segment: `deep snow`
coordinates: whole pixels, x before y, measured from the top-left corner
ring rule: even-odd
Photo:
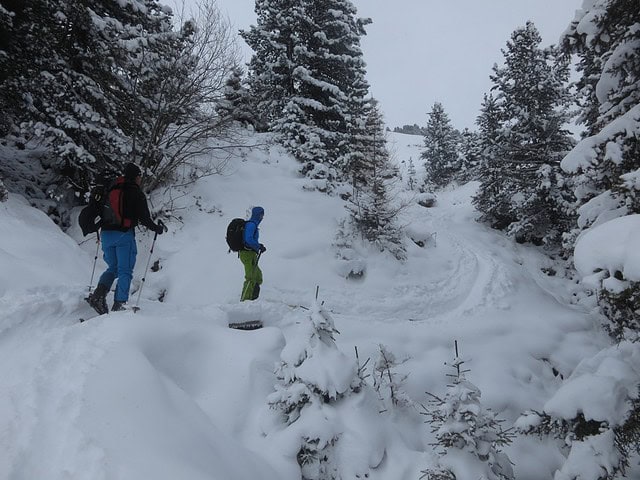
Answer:
[[[316,192],[303,191],[304,180],[296,175],[297,163],[276,147],[255,150],[234,160],[225,175],[207,177],[184,189],[158,193],[152,197],[154,208],[171,203],[174,213],[168,233],[157,238],[152,263],[159,259],[160,270],[148,272],[138,313],[120,312],[78,323],[78,318],[92,314],[83,300],[91,276],[96,245],[94,238],[81,238],[78,228],[63,234],[48,218],[15,195],[0,205],[0,422],[0,477],[13,480],[44,479],[298,479],[299,471],[295,457],[297,445],[276,421],[266,402],[275,385],[275,367],[285,346],[293,341],[317,292],[336,324],[338,348],[348,357],[375,358],[382,343],[403,363],[397,369],[408,376],[403,389],[416,405],[367,416],[354,404],[341,407],[342,425],[354,446],[369,442],[373,452],[387,452],[360,460],[355,446],[353,462],[369,463],[371,479],[416,479],[432,460],[431,434],[418,408],[426,399],[425,391],[443,394],[455,339],[459,343],[469,378],[482,391],[482,400],[511,425],[527,409],[541,410],[583,358],[593,356],[610,342],[597,326],[602,319],[590,309],[570,303],[578,287],[560,276],[548,276],[542,271],[555,265],[533,247],[521,246],[476,222],[470,199],[477,185],[473,183],[439,193],[436,206],[427,210],[413,202],[400,219],[413,231],[421,231],[428,240],[423,249],[407,239],[408,261],[402,264],[365,246],[367,272],[363,280],[348,280],[338,275],[343,269],[332,248],[337,221],[345,215],[341,200]],[[243,268],[235,255],[227,252],[224,235],[227,223],[256,204],[266,208],[259,235],[268,249],[260,261],[265,280],[259,301],[239,304]],[[506,449],[519,480],[550,479],[562,460],[554,443],[522,436]],[[137,264],[130,304],[134,305],[153,237],[140,229]],[[397,162],[419,157],[420,137],[392,134]],[[246,333],[226,328],[229,320],[260,317],[265,323],[264,329]],[[99,259],[94,284],[104,265]]]

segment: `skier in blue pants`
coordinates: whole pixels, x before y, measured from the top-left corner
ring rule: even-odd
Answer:
[[[115,185],[109,192],[109,197],[105,203],[101,228],[101,237],[103,253],[103,257],[108,266],[106,270],[101,276],[94,292],[90,294],[88,300],[91,306],[100,314],[108,313],[106,296],[117,277],[117,282],[112,311],[124,310],[129,297],[130,286],[136,261],[137,251],[135,236],[135,228],[139,223],[158,234],[163,234],[164,226],[152,222],[146,198],[140,187],[141,181],[141,169],[131,162],[124,167],[123,176],[118,178]]]

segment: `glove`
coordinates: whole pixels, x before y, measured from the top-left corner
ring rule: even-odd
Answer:
[[[164,225],[160,224],[157,224],[154,230],[156,234],[160,235],[165,232]]]
[[[266,247],[262,244],[261,243],[259,249],[260,253],[264,253],[266,251]]]

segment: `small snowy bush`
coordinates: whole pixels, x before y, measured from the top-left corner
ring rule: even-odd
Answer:
[[[276,373],[278,381],[274,392],[268,398],[269,406],[280,413],[280,420],[288,439],[286,443],[293,446],[303,480],[336,480],[342,478],[367,478],[370,468],[375,468],[383,460],[385,450],[383,436],[376,428],[374,419],[378,414],[375,394],[371,389],[367,389],[355,358],[350,358],[339,350],[335,343],[336,330],[332,318],[319,303],[315,302],[310,309],[310,313],[302,318],[296,333],[287,338]],[[362,434],[362,428],[369,430],[368,434]]]
[[[448,385],[444,398],[431,394],[427,406],[423,406],[423,414],[428,417],[428,421],[436,438],[435,446],[443,448],[439,453],[439,465],[423,471],[423,478],[438,479],[475,480],[479,479],[494,480],[511,480],[515,478],[509,457],[499,449],[511,443],[513,436],[509,430],[503,430],[495,414],[481,404],[480,400],[481,392],[477,387],[465,378],[465,372],[459,369],[464,362],[457,356],[450,366],[455,369],[452,384]]]
[[[632,457],[640,451],[640,393],[638,387],[640,376],[640,351],[636,342],[625,341],[601,351],[593,357],[583,360],[553,396],[545,403],[543,412],[528,411],[517,420],[516,427],[521,433],[555,437],[560,441],[566,458],[555,478],[559,480],[608,480],[623,478]]]
[[[339,222],[333,246],[335,250],[335,256],[337,260],[336,271],[341,277],[349,279],[361,279],[366,274],[366,263],[363,255],[357,252],[354,244],[354,240],[356,235],[352,224],[348,219],[344,219]]]
[[[640,332],[640,282],[629,282],[628,286],[619,292],[612,291],[605,289],[600,292],[599,302],[603,312],[610,322],[606,327],[607,331],[617,340],[622,340],[625,336],[625,331],[630,330],[636,334]]]
[[[396,371],[397,367],[405,362],[397,360],[394,354],[383,345],[379,344],[379,355],[377,360],[374,365],[374,373],[373,378],[374,386],[385,406],[404,407],[412,405],[412,401],[403,390],[402,386],[408,375],[401,375]]]

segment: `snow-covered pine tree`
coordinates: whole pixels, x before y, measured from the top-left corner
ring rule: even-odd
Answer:
[[[24,149],[35,181],[23,186],[41,207],[46,205],[48,197],[64,192],[72,194],[74,190],[59,177],[65,173],[75,190],[89,184],[93,173],[104,163],[127,152],[126,138],[115,129],[117,113],[107,93],[100,91],[99,80],[110,75],[106,64],[108,56],[96,55],[96,48],[101,42],[90,34],[92,19],[86,8],[78,2],[65,2],[57,0],[32,0],[23,3],[14,2],[11,8],[12,20],[5,48],[7,60],[0,89],[0,98],[5,118],[12,121],[9,130],[17,147]],[[4,172],[9,183],[17,183],[21,180],[12,178],[13,173],[3,161]],[[35,140],[39,144],[39,155],[29,155]],[[122,14],[114,18],[122,19]],[[54,208],[55,201],[49,204]]]
[[[488,224],[493,228],[503,230],[516,219],[509,207],[509,197],[511,188],[503,183],[509,181],[508,177],[502,177],[502,170],[499,144],[500,140],[501,117],[500,110],[495,98],[490,94],[485,94],[481,107],[480,113],[476,121],[479,128],[480,170],[479,180],[481,184],[473,199],[474,206],[481,214],[479,220]]]
[[[8,51],[11,43],[13,23],[11,13],[0,3],[0,93],[2,84],[6,79],[6,74],[9,70],[9,58]],[[0,138],[4,138],[9,132],[11,128],[11,124],[16,122],[10,116],[13,112],[3,107],[3,115],[0,116]]]
[[[245,126],[251,125],[255,126],[257,122],[256,115],[247,86],[244,82],[243,75],[243,71],[241,67],[235,67],[226,81],[223,92],[223,98],[217,102],[216,109],[217,113],[223,118],[238,122]]]
[[[528,410],[516,421],[516,429],[525,434],[556,438],[565,458],[555,474],[553,479],[572,480],[610,480],[636,477],[626,476],[636,469],[640,452],[640,401],[638,382],[640,366],[637,341],[624,340],[582,360],[551,398],[545,404],[542,412]]]
[[[356,9],[350,0],[306,0],[299,2],[280,0],[256,0],[258,25],[241,34],[255,52],[249,66],[249,78],[252,94],[257,99],[259,111],[266,113],[265,124],[278,133],[283,144],[303,164],[301,172],[317,181],[313,184],[320,190],[331,191],[337,180],[343,178],[349,161],[349,142],[359,131],[369,86],[365,78],[366,70],[360,46],[360,39],[369,20],[356,18]]]
[[[298,53],[294,75],[295,92],[285,108],[285,115],[275,125],[289,151],[304,164],[302,172],[313,178],[327,176],[327,190],[331,190],[336,180],[344,180],[353,146],[352,141],[360,132],[369,87],[365,78],[366,72],[360,42],[367,21],[356,17],[356,9],[350,0],[311,0],[306,2],[304,27],[306,34],[301,45],[296,49]]]
[[[479,179],[480,173],[480,156],[479,137],[477,133],[466,128],[460,133],[459,142],[457,149],[459,160],[460,170],[456,177],[459,182],[466,182]]]
[[[302,42],[302,22],[304,14],[304,2],[293,0],[255,0],[256,25],[251,25],[248,30],[241,30],[240,35],[254,52],[248,66],[248,85],[256,103],[256,112],[260,118],[259,124],[270,130],[275,120],[280,119],[285,106],[295,91],[293,72],[297,65],[296,60],[297,56],[296,47]]]
[[[640,4],[631,0],[595,0],[580,11],[566,33],[563,43],[566,52],[578,54],[580,61],[578,68],[582,75],[578,83],[582,110],[579,120],[586,126],[585,136],[562,161],[562,168],[571,174],[576,201],[575,211],[578,216],[577,226],[566,237],[566,246],[571,252],[577,238],[587,230],[620,217],[640,213],[640,141],[640,60],[638,53],[640,34],[638,23],[640,16]],[[603,281],[598,297],[604,312],[610,321],[609,332],[620,342],[615,348],[616,354],[630,347],[636,354],[639,319],[640,282],[627,282],[623,272],[618,271],[603,279],[609,285],[628,285],[624,288],[607,288]],[[616,422],[608,421],[609,426],[615,426],[615,439],[611,438],[612,430],[605,431],[606,435],[594,436],[595,443],[589,437],[585,443],[587,447],[598,452],[597,458],[605,458],[614,445],[618,455],[617,462],[609,462],[611,477],[625,468],[629,452],[640,452],[640,404],[636,390],[627,393],[625,415]],[[637,389],[638,377],[637,372],[634,379],[622,388],[609,389],[601,394],[588,396],[595,406],[605,401],[610,404],[611,391],[620,392],[633,388]],[[568,457],[566,464],[568,469],[579,469],[580,456]],[[634,367],[633,355],[625,359],[625,368]],[[633,343],[623,340],[630,337]]]
[[[377,246],[382,251],[387,250],[400,260],[406,259],[406,251],[402,241],[402,235],[397,216],[403,206],[394,206],[391,196],[391,190],[397,177],[397,171],[391,166],[382,116],[377,101],[372,98],[369,103],[368,112],[363,131],[367,134],[357,136],[358,154],[351,157],[349,169],[353,191],[348,201],[347,208],[356,231],[366,240]]]
[[[481,393],[477,386],[466,379],[465,372],[461,367],[465,363],[458,355],[458,348],[456,343],[456,356],[450,366],[454,371],[450,376],[454,379],[448,386],[444,398],[431,394],[427,406],[423,406],[423,412],[436,438],[435,446],[443,448],[439,453],[439,464],[424,471],[424,478],[440,478],[449,480],[476,480],[480,478],[488,480],[514,480],[514,474],[509,457],[499,449],[511,443],[513,434],[502,429],[501,422],[492,411],[482,405],[480,399]]]
[[[586,128],[585,137],[562,162],[562,168],[573,175],[572,181],[577,202],[575,210],[579,217],[577,226],[567,238],[567,248],[571,249],[578,235],[585,229],[616,217],[640,212],[640,94],[640,58],[638,51],[640,40],[638,21],[640,14],[640,4],[632,0],[595,0],[586,8],[581,10],[564,37],[563,46],[567,52],[578,54],[580,59],[578,69],[582,75],[578,83],[582,109],[579,119]]]
[[[394,407],[405,407],[414,404],[403,389],[403,384],[408,375],[402,375],[397,372],[397,367],[405,362],[398,361],[395,355],[383,344],[379,344],[379,352],[378,357],[373,366],[373,379],[374,387],[378,393],[383,403],[387,409]]]
[[[360,245],[359,236],[350,216],[339,220],[336,232],[332,246],[335,251],[335,257],[338,261],[337,268],[337,273],[344,278],[356,280],[361,279],[366,273],[366,253],[360,251]]]
[[[580,119],[586,128],[585,137],[562,162],[562,167],[572,175],[572,183],[577,201],[574,209],[578,216],[578,223],[566,237],[566,246],[571,251],[577,237],[586,230],[618,217],[640,213],[640,143],[638,139],[640,130],[640,61],[637,54],[640,37],[638,18],[640,7],[637,2],[617,0],[597,0],[589,9],[581,11],[568,30],[563,44],[569,53],[576,53],[580,56],[579,70],[583,73],[579,83],[583,109]],[[629,282],[628,287],[612,289],[600,288],[599,302],[610,321],[609,331],[617,339],[621,339],[628,328],[637,332],[640,318],[637,312],[640,304],[640,282]],[[618,272],[619,277],[606,282],[627,281],[622,272]]]
[[[13,10],[10,23],[0,21],[1,27],[8,29],[9,40],[0,40],[8,58],[0,86],[0,99],[6,108],[5,122],[10,122],[3,130],[16,147],[27,151],[33,180],[24,188],[31,198],[54,198],[47,209],[50,213],[56,202],[72,203],[86,191],[96,175],[119,172],[124,162],[136,161],[148,170],[151,187],[168,178],[180,162],[202,151],[202,140],[213,136],[217,125],[213,108],[214,98],[222,89],[221,83],[234,63],[229,42],[231,38],[210,15],[201,26],[188,21],[176,32],[171,11],[157,0],[132,0],[120,3],[109,0],[87,0],[72,2],[57,0],[30,0],[11,3]],[[10,167],[3,165],[8,183],[15,184]],[[213,2],[206,0],[201,4],[208,13]]]
[[[144,0],[150,3],[146,7],[150,17],[145,24],[127,27],[126,33],[121,32],[116,25],[110,25],[102,35],[110,37],[118,53],[115,62],[115,69],[120,72],[119,79],[122,91],[117,94],[117,108],[128,113],[118,124],[129,140],[131,150],[128,157],[119,161],[133,161],[146,169],[145,188],[153,188],[171,178],[175,152],[187,150],[182,133],[185,127],[193,123],[194,116],[200,124],[206,123],[205,106],[212,99],[200,97],[199,84],[192,79],[201,73],[198,68],[199,57],[194,53],[195,39],[200,29],[190,19],[178,31],[174,31],[172,15],[167,13],[167,9],[153,0]],[[188,132],[194,143],[200,139],[193,131]],[[213,80],[221,81],[211,71]],[[224,38],[219,38],[221,46]]]
[[[417,187],[417,173],[413,159],[410,157],[408,161],[406,179],[406,183],[409,190],[414,191]]]
[[[287,339],[287,343],[281,354],[281,361],[276,371],[278,382],[275,387],[275,392],[268,397],[269,406],[281,413],[283,423],[295,433],[295,437],[302,440],[297,453],[297,459],[300,466],[303,480],[336,480],[340,478],[339,466],[334,453],[340,440],[340,426],[331,412],[339,402],[362,388],[362,383],[355,360],[349,358],[338,349],[335,343],[336,330],[332,318],[317,300],[311,307],[306,321],[301,323],[297,335]]]
[[[433,187],[440,188],[450,184],[459,172],[460,166],[457,149],[459,134],[453,126],[441,103],[435,101],[428,115],[428,120],[424,135],[424,149],[420,156],[424,161],[426,174],[425,179],[424,191],[431,191]]]
[[[135,89],[129,80],[144,69],[144,81],[157,72],[158,58],[167,58],[174,40],[171,13],[155,0],[133,0],[122,5],[107,0],[85,0],[81,2],[67,2],[60,0],[32,0],[13,4],[10,40],[6,43],[7,65],[0,88],[0,98],[13,122],[9,129],[17,138],[17,142],[29,152],[37,141],[40,157],[30,156],[34,177],[45,171],[48,175],[41,185],[32,185],[33,189],[57,201],[73,201],[72,194],[87,191],[94,177],[102,170],[118,170],[132,150],[132,134],[141,130],[148,133],[149,120],[144,108],[152,98],[144,95],[143,88]],[[156,92],[155,85],[146,92]]]
[[[528,22],[525,26],[514,31],[503,52],[504,66],[494,66],[491,78],[500,121],[495,155],[493,161],[499,173],[500,181],[488,188],[498,187],[497,203],[493,202],[491,216],[503,221],[493,223],[501,226],[507,222],[506,231],[520,241],[553,245],[560,242],[563,230],[569,224],[564,210],[566,193],[559,165],[560,161],[574,143],[565,127],[568,117],[568,62],[560,56],[554,48],[540,49],[541,37],[533,22]]]

